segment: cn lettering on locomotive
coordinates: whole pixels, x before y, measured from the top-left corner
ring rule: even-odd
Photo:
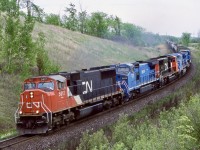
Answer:
[[[82,85],[85,85],[86,90],[82,92],[84,93],[82,94],[87,94],[89,92],[87,91],[92,92],[92,81],[91,79],[90,83],[89,85],[89,81],[83,82],[82,81]]]

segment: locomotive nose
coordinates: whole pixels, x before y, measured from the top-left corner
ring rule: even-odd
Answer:
[[[20,113],[21,113],[21,115],[25,114],[29,114],[38,115],[44,112],[43,107],[42,109],[42,104],[44,100],[44,96],[46,98],[45,94],[44,92],[39,90],[40,91],[36,90],[29,90],[31,91],[27,91],[23,93],[22,92],[21,99],[23,100],[21,100],[23,104],[23,106]]]

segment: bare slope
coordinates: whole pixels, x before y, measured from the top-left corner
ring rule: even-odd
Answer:
[[[50,58],[62,66],[62,70],[68,71],[71,70],[75,70],[84,68],[88,68],[92,66],[107,65],[115,63],[129,62],[133,62],[137,60],[144,60],[148,58],[157,56],[165,54],[169,52],[162,49],[156,48],[141,48],[115,42],[86,35],[77,32],[73,32],[63,28],[51,25],[39,24],[37,22],[34,33],[44,32],[46,39],[46,49],[48,50]]]

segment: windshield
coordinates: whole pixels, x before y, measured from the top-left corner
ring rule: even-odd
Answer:
[[[24,90],[33,89],[35,89],[36,85],[35,83],[25,83],[24,86]]]
[[[40,89],[45,89],[43,90],[47,89],[50,90],[54,90],[54,83],[52,82],[40,82],[38,85],[39,90]]]
[[[121,73],[125,74],[129,73],[130,69],[127,67],[118,67],[117,70],[118,73]]]

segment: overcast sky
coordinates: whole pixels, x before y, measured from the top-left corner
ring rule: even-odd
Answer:
[[[127,22],[135,24],[141,26],[147,30],[152,32],[157,33],[164,35],[168,35],[181,36],[182,32],[188,32],[192,34],[192,36],[197,36],[197,34],[200,30],[200,0],[31,0],[42,8],[44,8],[44,11],[48,13],[63,14],[63,10],[68,7],[70,2],[76,5],[76,9],[80,11],[80,3],[83,10],[85,10],[89,13],[93,12],[98,11],[104,12],[110,15],[115,15],[122,19],[123,22]]]

